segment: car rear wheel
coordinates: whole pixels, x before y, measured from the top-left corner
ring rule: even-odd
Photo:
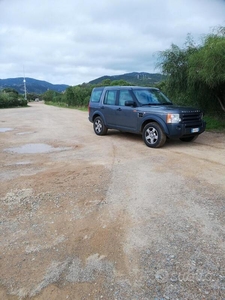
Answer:
[[[101,117],[97,117],[94,119],[93,126],[94,132],[98,135],[104,135],[106,134],[108,129],[107,128],[104,123]]]
[[[154,148],[158,148],[163,146],[166,140],[166,136],[157,122],[153,122],[151,123],[146,124],[143,130],[142,137],[145,143],[148,147]]]

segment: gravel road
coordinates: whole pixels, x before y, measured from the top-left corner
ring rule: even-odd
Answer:
[[[168,141],[162,149],[151,149],[145,146],[140,136],[111,131],[106,136],[100,137],[95,135],[86,112],[48,106],[38,101],[25,108],[0,110],[0,282],[0,299],[5,300],[32,299],[36,300],[87,299],[133,300],[198,299],[225,300],[225,133],[204,132],[194,143],[184,143],[180,141]]]

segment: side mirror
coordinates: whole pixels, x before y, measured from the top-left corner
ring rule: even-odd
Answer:
[[[130,101],[125,101],[125,106],[135,106],[136,103],[133,101],[128,100]]]

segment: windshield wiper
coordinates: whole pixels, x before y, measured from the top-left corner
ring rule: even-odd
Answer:
[[[149,106],[156,105],[160,105],[160,103],[148,103],[146,104],[141,104],[141,106]]]
[[[141,106],[157,106],[160,105],[158,106],[163,105],[174,105],[171,103],[167,103],[169,102],[159,103],[161,102],[157,103],[151,103],[141,104]]]

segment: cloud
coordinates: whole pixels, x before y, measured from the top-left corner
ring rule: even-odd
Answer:
[[[225,20],[225,1],[221,0],[184,0],[180,1],[174,0],[101,0],[97,2],[89,0],[70,0],[64,1],[54,0],[26,0],[22,1],[14,0],[1,0],[0,5],[1,16],[0,23],[0,78],[17,77],[23,75],[23,65],[27,76],[56,83],[64,83],[74,85],[92,80],[97,77],[105,75],[114,75],[134,71],[142,71],[155,72],[156,53],[170,47],[172,42],[181,46],[184,42],[188,33],[192,34],[195,39],[199,39],[201,35],[209,33],[213,27],[220,25],[224,26]]]

